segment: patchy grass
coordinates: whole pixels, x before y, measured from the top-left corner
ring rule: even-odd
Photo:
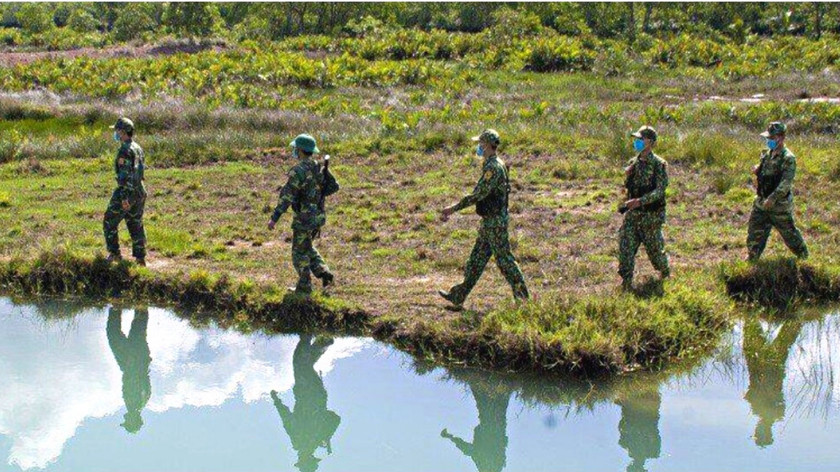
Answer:
[[[805,302],[840,302],[840,266],[818,262],[801,262],[788,258],[761,259],[756,263],[729,264],[722,266],[721,275],[731,296],[741,300],[753,302],[770,307],[786,309]]]
[[[674,284],[660,296],[646,297],[642,294],[615,294],[611,296],[550,298],[494,310],[485,317],[472,313],[461,319],[442,321],[392,322],[379,327],[400,346],[421,357],[440,361],[481,365],[499,365],[513,370],[545,369],[588,374],[634,370],[638,368],[653,369],[707,352],[728,324],[729,305],[725,300],[708,292]]]

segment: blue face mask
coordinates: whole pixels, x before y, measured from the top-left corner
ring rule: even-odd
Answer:
[[[294,158],[298,158],[299,156],[298,150],[295,146],[295,148],[293,148],[293,156]]]
[[[478,145],[476,149],[476,155],[479,157],[483,157],[484,155],[484,151],[482,146],[480,145]]]
[[[636,137],[633,141],[633,146],[635,151],[638,152],[642,152],[645,148],[645,144],[643,140]]]
[[[768,148],[771,150],[775,150],[777,148],[778,144],[776,140],[771,139],[767,139],[766,143]]]
[[[121,141],[119,133],[116,131],[114,131],[113,137],[114,141],[119,142]]]

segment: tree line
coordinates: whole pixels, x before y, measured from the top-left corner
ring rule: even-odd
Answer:
[[[730,37],[738,41],[751,34],[764,36],[793,35],[818,38],[827,33],[840,33],[840,4],[815,2],[805,3],[716,3],[654,3],[636,2],[614,3],[353,3],[320,2],[316,3],[136,3],[95,2],[77,3],[2,3],[0,7],[0,26],[19,29],[29,35],[41,34],[56,28],[68,28],[78,33],[107,33],[118,41],[130,41],[161,33],[185,37],[232,36],[238,38],[277,40],[292,36],[315,34],[362,34],[378,27],[433,29],[462,32],[477,32],[494,25],[502,12],[510,12],[566,35],[590,34],[602,38],[635,40],[640,33],[658,36],[687,32],[702,35]]]

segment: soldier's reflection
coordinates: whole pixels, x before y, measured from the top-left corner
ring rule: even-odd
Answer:
[[[621,407],[621,419],[619,423],[619,445],[627,451],[631,459],[626,471],[638,472],[645,471],[645,462],[649,459],[654,459],[660,457],[661,445],[661,439],[659,429],[661,398],[658,387],[654,389],[646,389],[632,392],[620,398],[615,402]]]
[[[147,332],[149,317],[148,310],[144,308],[136,310],[127,336],[121,331],[122,309],[110,307],[107,323],[107,336],[110,347],[122,373],[122,392],[127,411],[124,416],[124,421],[121,425],[130,433],[135,433],[139,431],[143,424],[141,412],[149,400],[151,392],[149,370],[151,359],[147,338]]]
[[[340,423],[340,416],[327,408],[327,393],[322,379],[314,368],[315,364],[333,342],[332,339],[318,337],[313,343],[312,336],[302,335],[293,354],[294,383],[293,392],[295,401],[293,412],[283,403],[275,390],[271,392],[274,404],[282,420],[283,426],[291,441],[292,446],[298,452],[298,462],[294,465],[302,472],[312,472],[318,469],[320,459],[314,456],[318,447],[325,447],[328,453],[332,453],[330,442]]]
[[[479,424],[474,428],[472,444],[451,434],[445,429],[441,432],[441,436],[449,440],[465,455],[471,458],[479,472],[499,472],[503,470],[506,464],[506,451],[508,440],[506,432],[506,415],[510,398],[512,392],[506,389],[497,389],[490,383],[483,383],[477,379],[466,380],[475,400],[478,412]]]
[[[752,318],[745,322],[744,330],[743,347],[749,378],[749,386],[745,396],[753,413],[759,420],[754,433],[754,441],[757,446],[764,447],[771,445],[774,441],[772,429],[773,425],[785,417],[785,404],[783,387],[787,360],[790,350],[798,337],[802,328],[802,322],[798,320],[786,321],[781,327],[778,334],[772,341],[767,339],[758,319]]]

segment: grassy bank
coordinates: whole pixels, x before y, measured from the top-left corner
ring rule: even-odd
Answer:
[[[435,321],[397,316],[372,316],[361,309],[330,297],[320,296],[307,299],[246,281],[234,282],[225,276],[214,277],[202,272],[187,274],[163,275],[125,263],[109,264],[102,257],[88,258],[59,250],[45,253],[31,262],[13,260],[0,264],[0,288],[11,293],[42,296],[68,295],[85,296],[95,300],[118,298],[174,305],[201,318],[211,317],[222,325],[246,330],[261,329],[273,332],[325,331],[356,335],[369,335],[408,351],[419,358],[449,364],[477,366],[508,370],[565,373],[586,376],[644,368],[655,369],[708,351],[727,325],[727,304],[720,299],[703,292],[677,287],[663,295],[653,294],[650,298],[632,294],[577,300],[536,301],[524,305],[501,308],[485,316],[473,313],[468,316]]]
[[[755,264],[743,263],[722,266],[721,275],[730,296],[743,301],[752,302],[764,306],[782,309],[789,309],[801,304],[810,302],[827,303],[840,301],[840,266],[820,261],[799,262],[789,258],[774,258],[762,260]]]

